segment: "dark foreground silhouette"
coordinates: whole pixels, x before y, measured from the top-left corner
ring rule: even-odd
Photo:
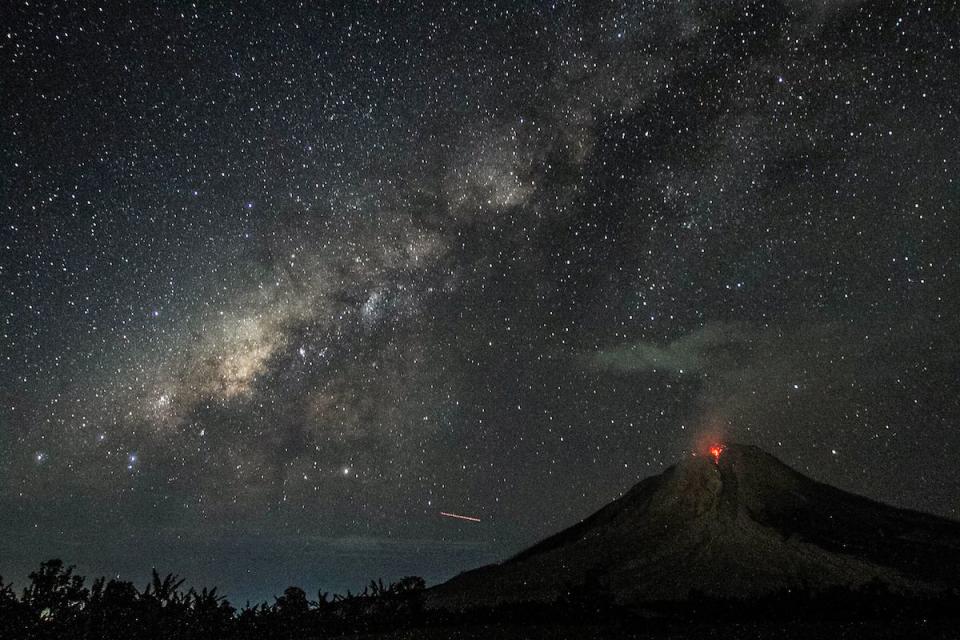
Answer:
[[[661,474],[644,479],[625,494],[578,523],[551,536],[503,562],[468,571],[427,592],[427,607],[455,609],[536,600],[551,602],[561,598],[570,587],[590,591],[602,588],[615,595],[618,604],[642,607],[651,602],[686,602],[693,592],[722,600],[766,597],[799,590],[820,593],[839,590],[874,591],[879,581],[891,592],[921,597],[960,587],[960,522],[879,503],[808,478],[758,447],[728,443],[713,455],[687,456]]]
[[[794,590],[751,600],[713,599],[693,592],[685,602],[653,603],[641,608],[616,606],[616,594],[597,589],[569,588],[555,602],[517,603],[455,611],[424,608],[425,581],[410,576],[385,586],[382,581],[373,582],[360,594],[331,595],[321,592],[313,600],[299,587],[290,587],[272,603],[235,608],[215,589],[184,588],[184,581],[173,575],[162,577],[154,570],[152,580],[140,590],[131,582],[99,578],[90,585],[59,559],[43,562],[19,596],[0,578],[0,638],[100,639],[323,638],[350,636],[373,638],[478,638],[749,637],[806,638],[817,637],[954,638],[960,621],[960,594],[953,590],[920,598],[893,594],[879,582],[854,590],[836,588],[815,593]]]

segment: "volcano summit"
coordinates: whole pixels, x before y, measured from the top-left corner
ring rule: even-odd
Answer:
[[[955,568],[960,565],[960,523],[879,503],[812,480],[754,446],[732,444],[682,461],[658,476],[641,481],[626,494],[579,523],[548,538],[504,562],[464,573],[428,592],[428,606],[455,609],[527,601],[553,601],[576,589],[610,592],[620,605],[683,601],[696,594],[725,599],[746,599],[799,590],[815,593],[837,587],[857,590],[867,585],[881,585],[893,593],[921,596],[960,586]]]

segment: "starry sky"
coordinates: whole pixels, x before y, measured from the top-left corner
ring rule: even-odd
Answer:
[[[960,518],[960,300],[960,18],[952,4],[844,0],[363,2],[17,2],[0,7],[0,575],[18,582],[44,558],[60,556],[85,573],[143,580],[154,566],[221,589],[237,602],[267,598],[289,585],[353,590],[377,576],[423,575],[431,583],[511,554],[587,514],[715,439],[757,444],[816,479],[893,504]],[[480,523],[446,518],[441,510],[477,517]]]

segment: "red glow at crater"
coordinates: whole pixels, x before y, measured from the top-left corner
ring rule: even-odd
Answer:
[[[714,460],[716,465],[719,463],[719,459],[725,448],[723,444],[713,444],[709,449],[709,453]]]

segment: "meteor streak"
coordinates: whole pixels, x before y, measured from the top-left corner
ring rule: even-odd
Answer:
[[[441,511],[440,514],[442,516],[451,518],[460,519],[473,522],[478,522],[482,521],[479,518],[468,516],[451,513]]]

